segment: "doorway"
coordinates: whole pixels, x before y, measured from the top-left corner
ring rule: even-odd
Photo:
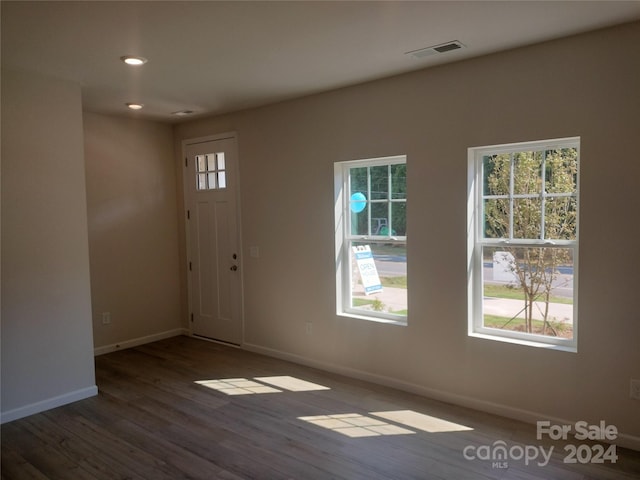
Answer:
[[[189,303],[192,334],[237,345],[241,344],[243,333],[242,278],[238,199],[239,189],[237,143],[235,133],[183,141],[185,175],[184,175],[186,218]]]

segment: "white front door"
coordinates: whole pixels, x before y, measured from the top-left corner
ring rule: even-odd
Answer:
[[[193,334],[239,345],[242,341],[242,286],[238,211],[237,207],[238,181],[237,148],[236,137],[232,134],[184,142],[185,162],[185,201],[187,212],[187,227],[189,274],[189,299]]]

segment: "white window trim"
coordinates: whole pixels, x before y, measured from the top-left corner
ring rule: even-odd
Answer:
[[[580,197],[580,137],[570,137],[568,138],[468,148],[467,252],[468,335],[472,337],[568,352],[577,352],[578,338],[578,278]],[[498,244],[500,241],[488,241],[482,238],[482,185],[480,177],[482,157],[487,154],[497,154],[518,151],[549,149],[554,148],[578,148],[578,177],[576,187],[576,202],[578,213],[576,224],[576,241],[559,240],[549,241],[512,240],[504,243],[521,246],[560,246],[565,245],[573,250],[573,286],[574,290],[573,305],[573,339],[566,339],[512,331],[487,328],[483,327],[483,262],[481,246]]]
[[[350,222],[348,215],[350,193],[349,180],[349,168],[361,166],[382,166],[407,163],[406,155],[336,162],[334,164],[334,224],[336,279],[336,315],[400,326],[407,326],[407,317],[383,312],[377,312],[365,313],[361,310],[350,307],[351,295],[351,280],[350,253],[348,249],[349,240],[365,240],[369,239],[375,242],[383,240],[387,243],[406,243],[407,236],[396,236],[392,238],[385,236],[350,235],[348,239],[345,233]],[[349,268],[344,268],[345,261],[349,264]]]

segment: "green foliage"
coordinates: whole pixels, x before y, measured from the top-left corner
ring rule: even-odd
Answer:
[[[357,307],[370,306],[372,310],[379,312],[383,311],[386,305],[378,298],[376,297],[372,299],[354,298],[352,299],[353,307]]]
[[[407,276],[392,276],[388,277],[380,277],[381,284],[385,287],[403,288],[406,289],[407,287]]]
[[[374,311],[380,312],[384,310],[385,305],[380,299],[376,297],[372,302],[371,304]]]
[[[485,197],[484,208],[484,232],[486,238],[572,240],[576,238],[577,213],[576,202],[578,157],[576,148],[561,149],[486,156],[483,160],[483,193]]]

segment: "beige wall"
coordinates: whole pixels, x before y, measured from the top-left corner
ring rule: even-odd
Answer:
[[[176,193],[176,168],[173,159],[172,131],[169,125],[152,122],[85,113],[84,120],[85,149],[94,341],[98,353],[118,344],[127,345],[132,341],[151,340],[163,335],[175,334],[181,327],[180,302],[180,275],[178,259],[178,235]],[[102,312],[110,312],[111,324],[103,325]]]
[[[636,304],[640,260],[637,187],[640,171],[637,153],[640,71],[640,23],[620,27],[458,63],[263,108],[186,123],[175,127],[176,150],[181,140],[235,130],[239,139],[245,294],[245,343],[249,347],[390,382],[439,397],[531,420],[544,417],[612,423],[628,435],[640,437],[640,402],[629,399],[629,379],[640,378],[640,318]],[[579,353],[575,354],[467,337],[466,276],[467,147],[580,135],[582,140],[580,244]],[[335,314],[333,231],[333,162],[397,154],[408,154],[409,292],[409,326],[399,327],[340,317]],[[260,258],[249,258],[249,246],[260,246]],[[313,322],[313,335],[305,334],[305,322]]]
[[[68,82],[2,69],[2,364],[2,422],[95,394],[89,266],[80,86]]]

